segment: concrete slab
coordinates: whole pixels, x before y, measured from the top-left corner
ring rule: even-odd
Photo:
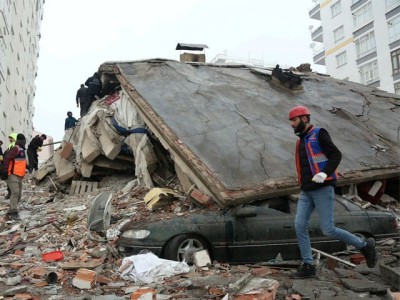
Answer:
[[[181,170],[188,168],[194,176],[208,188],[221,205],[237,204],[265,197],[298,192],[294,163],[294,154],[296,137],[288,123],[287,113],[294,105],[307,105],[311,111],[313,124],[327,128],[332,135],[333,140],[344,155],[339,170],[340,176],[339,185],[392,176],[400,171],[399,160],[398,129],[400,125],[398,115],[399,99],[389,94],[378,92],[372,88],[311,73],[303,78],[303,91],[293,93],[270,83],[266,70],[256,70],[242,66],[219,66],[204,64],[189,64],[168,60],[157,59],[144,61],[107,63],[99,68],[110,70],[112,64],[122,87],[139,109],[143,120],[175,160],[182,160]]]

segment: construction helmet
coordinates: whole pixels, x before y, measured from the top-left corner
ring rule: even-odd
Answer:
[[[306,115],[310,116],[310,112],[307,107],[301,106],[297,106],[293,108],[292,108],[289,113],[289,120],[290,120],[296,117]]]

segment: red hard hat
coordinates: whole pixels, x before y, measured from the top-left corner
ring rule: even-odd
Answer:
[[[297,106],[293,108],[292,108],[289,113],[289,120],[299,116],[308,115],[310,115],[310,111],[306,107],[302,106]]]

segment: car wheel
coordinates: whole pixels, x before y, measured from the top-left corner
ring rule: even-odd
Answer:
[[[184,261],[190,265],[194,264],[194,253],[198,251],[205,250],[209,250],[206,240],[198,236],[191,234],[186,234],[177,236],[168,242],[165,248],[163,258],[176,261]]]

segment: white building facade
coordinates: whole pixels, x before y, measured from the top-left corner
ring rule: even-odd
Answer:
[[[34,113],[33,101],[36,89],[35,86],[35,79],[37,75],[37,61],[39,54],[40,27],[43,14],[43,7],[45,0],[0,0],[0,106],[1,110],[0,121],[0,140],[4,141],[3,151],[8,144],[7,136],[13,132],[26,134],[27,139],[32,136],[33,128],[32,120]]]
[[[321,26],[311,32],[313,42],[311,46],[314,50],[313,56],[314,64],[325,65],[327,74],[339,79],[349,80],[390,92],[400,94],[400,0],[320,0],[318,4],[309,11],[310,18],[321,21]]]

